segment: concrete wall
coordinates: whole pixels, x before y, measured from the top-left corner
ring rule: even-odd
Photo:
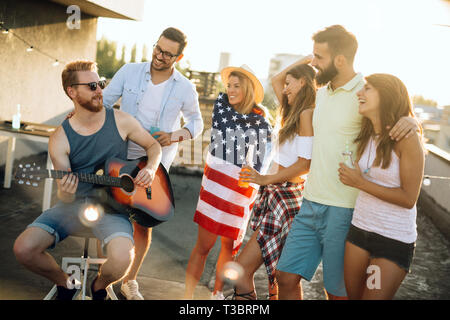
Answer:
[[[11,34],[0,34],[0,121],[11,119],[16,110],[16,105],[21,104],[22,121],[26,121],[58,125],[73,105],[62,89],[61,80],[61,73],[64,67],[64,62],[57,66],[52,65],[54,61],[35,50],[31,52],[26,51],[27,46]],[[83,59],[95,60],[96,54],[96,42],[97,18],[81,13],[81,29],[70,29],[65,25],[69,16],[66,12],[67,6],[45,1],[3,0],[0,3],[0,20],[16,34],[44,52],[66,62],[82,58]],[[47,145],[17,140],[16,148],[16,158],[47,150]],[[6,139],[0,136],[0,165],[4,165],[7,146]]]
[[[431,218],[438,229],[450,240],[450,180],[446,179],[433,179],[432,177],[430,186],[422,185],[421,192],[418,203],[419,211],[427,215]],[[427,145],[428,153],[426,157],[425,167],[424,171],[425,175],[445,177],[450,177],[450,154],[433,145]]]

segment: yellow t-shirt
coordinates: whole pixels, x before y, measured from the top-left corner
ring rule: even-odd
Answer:
[[[354,78],[341,87],[332,90],[330,85],[320,88],[317,93],[316,105],[313,117],[314,139],[311,165],[307,180],[305,184],[304,197],[308,200],[327,205],[349,208],[354,208],[355,203],[359,190],[347,186],[340,182],[338,172],[340,162],[345,162],[342,153],[346,148],[346,142],[353,155],[353,161],[355,161],[356,147],[354,140],[360,132],[362,117],[358,112],[359,105],[356,93],[364,86],[363,76],[359,72]]]

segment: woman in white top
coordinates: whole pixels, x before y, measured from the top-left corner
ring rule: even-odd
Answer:
[[[340,163],[339,175],[342,182],[347,185],[361,190],[356,202],[351,227],[347,236],[344,263],[344,276],[349,299],[392,299],[409,270],[413,256],[417,234],[416,229],[416,202],[419,195],[424,169],[424,151],[420,134],[416,133],[399,141],[390,140],[388,127],[392,126],[403,116],[415,117],[406,87],[398,78],[388,74],[374,74],[367,77],[365,86],[358,94],[360,114],[364,116],[360,133],[355,141],[358,145],[354,170]]]
[[[304,180],[301,176],[309,171],[312,148],[313,131],[312,124],[313,109],[315,105],[316,89],[314,69],[307,64],[312,57],[307,57],[286,68],[272,79],[273,90],[281,103],[278,119],[278,136],[272,165],[268,174],[262,175],[248,165],[244,167],[250,171],[245,172],[241,171],[240,180],[261,185],[253,208],[250,226],[254,231],[251,238],[243,249],[236,261],[244,268],[244,275],[236,285],[234,299],[256,299],[256,294],[254,288],[254,273],[264,262],[269,280],[269,294],[272,299],[277,299],[278,290],[275,277],[276,266],[292,221],[300,208]]]

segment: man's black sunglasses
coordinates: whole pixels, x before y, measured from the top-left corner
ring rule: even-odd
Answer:
[[[106,85],[106,81],[105,80],[101,80],[97,82],[83,83],[76,83],[71,85],[71,86],[78,85],[88,85],[91,91],[96,91],[97,89],[97,85],[102,89],[104,89]]]

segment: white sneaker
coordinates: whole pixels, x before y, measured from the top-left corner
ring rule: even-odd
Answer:
[[[222,291],[218,291],[214,293],[211,293],[211,300],[225,300],[225,298]]]
[[[142,295],[139,291],[139,286],[136,280],[129,280],[125,283],[122,283],[121,288],[121,292],[125,297],[128,300],[144,300],[144,298]]]

